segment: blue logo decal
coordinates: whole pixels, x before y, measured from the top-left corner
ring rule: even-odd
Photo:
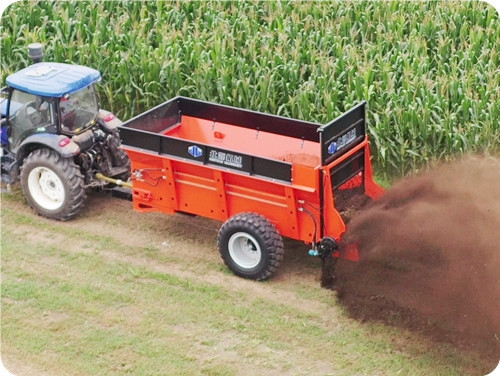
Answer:
[[[334,154],[337,150],[337,144],[336,142],[332,142],[328,147],[328,153],[330,154]]]
[[[195,145],[188,147],[188,153],[194,157],[197,158],[203,155],[203,150],[199,147]]]

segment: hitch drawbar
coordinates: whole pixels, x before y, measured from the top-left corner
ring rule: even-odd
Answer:
[[[101,173],[96,173],[96,179],[103,180],[116,185],[116,187],[112,188],[111,191],[112,196],[117,198],[122,199],[129,201],[133,201],[132,192],[133,185],[129,182],[125,182],[119,179],[114,179],[106,176]]]

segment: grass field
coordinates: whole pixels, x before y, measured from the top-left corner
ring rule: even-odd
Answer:
[[[500,143],[500,93],[499,17],[493,6],[478,1],[308,2],[246,1],[239,2],[197,1],[23,1],[12,4],[3,15],[1,27],[2,77],[28,64],[26,46],[33,41],[46,45],[46,59],[92,66],[102,71],[101,95],[103,107],[113,110],[120,118],[127,119],[176,95],[182,95],[312,121],[327,122],[354,104],[367,99],[369,107],[369,126],[374,145],[377,168],[380,174],[397,175],[408,173],[433,161],[469,151],[495,153]]]
[[[94,375],[327,375],[463,375],[482,376],[495,367],[469,351],[461,351],[447,344],[434,342],[418,334],[374,323],[362,323],[349,319],[332,292],[319,287],[320,266],[317,259],[308,257],[304,244],[286,241],[287,255],[278,273],[270,282],[259,283],[235,277],[223,266],[215,246],[218,223],[203,218],[133,213],[130,203],[99,194],[91,196],[89,204],[80,217],[70,222],[53,222],[35,215],[25,204],[21,192],[2,196],[1,238],[2,254],[2,363],[17,376]]]

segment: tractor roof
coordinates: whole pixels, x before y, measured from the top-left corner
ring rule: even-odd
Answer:
[[[61,97],[66,94],[74,92],[87,86],[99,80],[101,78],[99,71],[85,66],[60,63],[41,62],[32,65],[8,76],[6,80],[7,84],[11,87],[36,95],[52,97]]]

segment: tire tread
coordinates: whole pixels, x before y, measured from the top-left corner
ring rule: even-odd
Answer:
[[[39,214],[48,218],[64,221],[69,220],[75,217],[83,207],[86,199],[86,192],[83,185],[84,178],[75,162],[70,158],[65,158],[53,150],[45,148],[33,150],[26,158],[21,168],[21,183],[24,194],[30,206]],[[62,174],[62,178],[67,183],[69,200],[62,209],[53,213],[38,206],[31,196],[29,189],[26,183],[30,165],[39,165],[41,160],[53,169],[60,170]]]
[[[256,280],[265,280],[271,277],[277,270],[284,257],[284,246],[282,238],[275,226],[266,218],[259,214],[251,212],[245,212],[233,216],[222,225],[218,233],[218,241],[220,254],[226,266],[239,276]],[[251,274],[235,269],[229,254],[226,250],[227,246],[226,241],[232,233],[242,230],[246,230],[253,231],[258,238],[263,242],[263,247],[262,252],[267,252],[267,263],[257,271]]]

